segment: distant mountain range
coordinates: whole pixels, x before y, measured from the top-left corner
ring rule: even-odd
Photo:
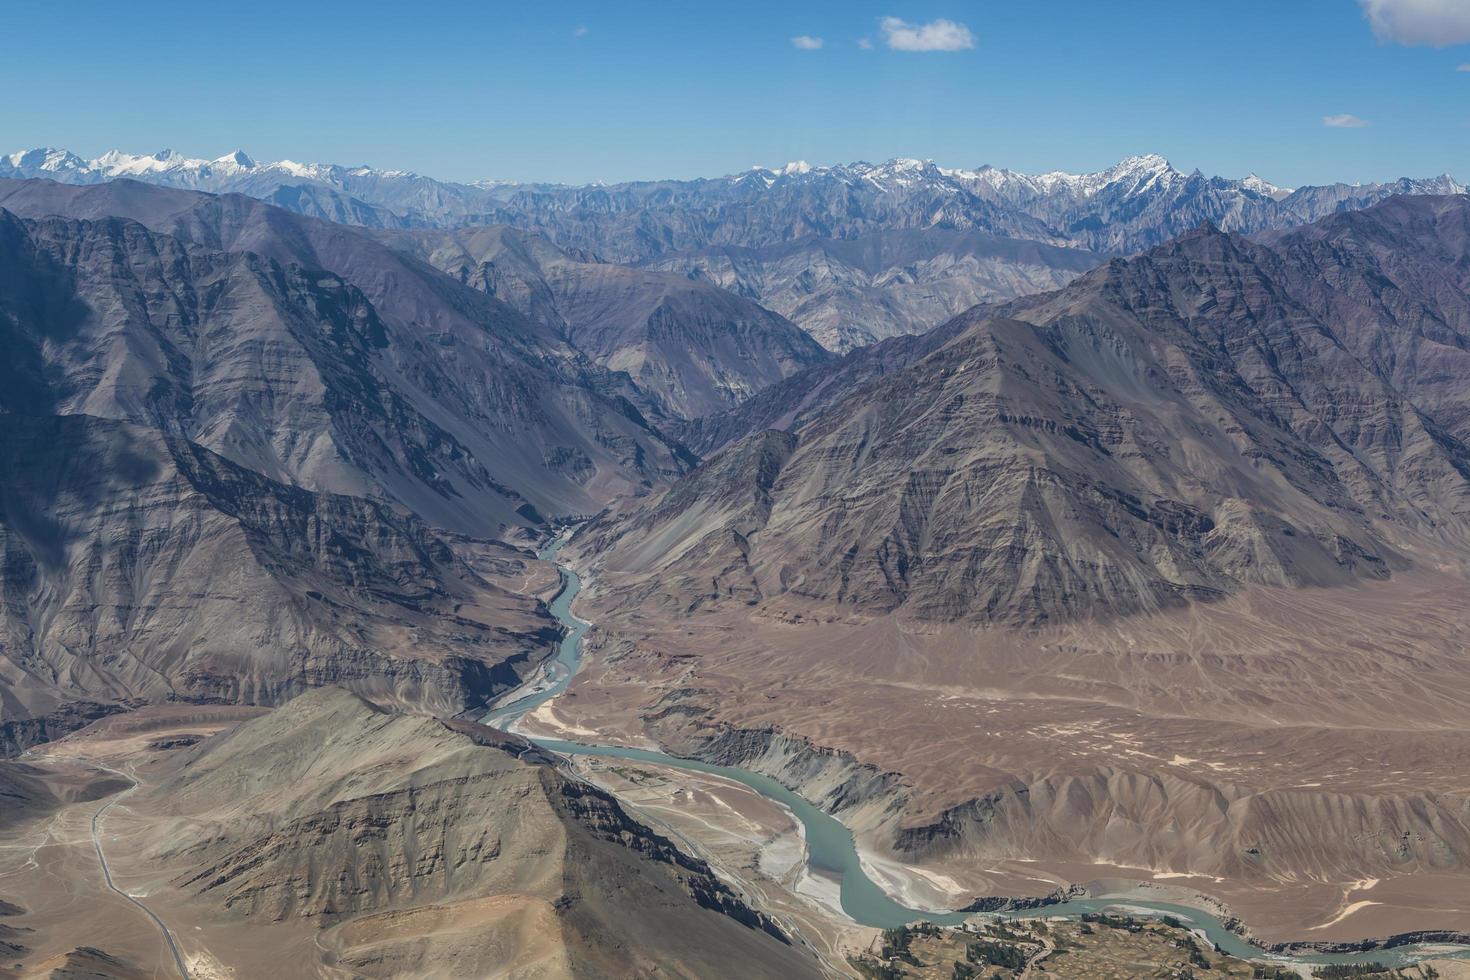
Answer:
[[[580,186],[484,181],[470,184],[442,181],[403,171],[286,161],[259,163],[240,151],[209,161],[167,151],[141,156],[112,151],[89,161],[62,149],[34,149],[0,157],[0,177],[40,177],[80,185],[123,178],[210,192],[247,194],[303,214],[379,229],[449,228],[500,223],[539,233],[593,261],[649,265],[725,287],[788,317],[829,348],[841,352],[888,336],[926,331],[977,302],[1006,299],[1058,286],[1111,255],[1131,254],[1171,239],[1207,221],[1226,231],[1250,234],[1308,223],[1337,212],[1360,209],[1398,194],[1454,194],[1466,189],[1449,176],[1379,183],[1280,188],[1253,174],[1239,180],[1181,172],[1159,155],[1134,156],[1098,173],[1028,175],[1000,168],[952,169],[909,158],[817,168],[801,162],[709,179],[663,180]]]
[[[66,150],[39,148],[0,156],[0,177],[43,177],[67,183],[88,184],[123,178],[216,193],[236,192],[269,200],[287,189],[316,188],[356,199],[361,224],[391,227],[508,223],[544,232],[561,245],[590,249],[608,261],[636,262],[669,252],[721,244],[758,247],[815,235],[845,239],[874,230],[939,227],[970,229],[1113,254],[1132,252],[1157,244],[1208,220],[1224,230],[1244,233],[1313,221],[1333,212],[1361,208],[1392,195],[1462,193],[1466,189],[1449,175],[1389,182],[1280,188],[1255,175],[1234,179],[1178,171],[1161,155],[1139,155],[1096,173],[1029,175],[1002,168],[952,169],[914,158],[816,168],[802,162],[707,179],[659,180],[576,186],[487,180],[471,183],[438,180],[407,171],[283,160],[261,164],[240,150],[214,160],[190,158],[171,150],[141,156],[112,150],[90,161]],[[719,220],[744,211],[744,221]]]

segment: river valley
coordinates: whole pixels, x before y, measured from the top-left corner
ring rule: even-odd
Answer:
[[[944,926],[957,926],[978,914],[959,910],[913,908],[896,901],[865,869],[852,833],[843,823],[769,775],[670,755],[653,749],[533,736],[532,742],[561,756],[625,760],[731,779],[783,807],[800,823],[805,840],[807,870],[838,884],[841,913],[858,925],[886,929],[922,920]],[[1364,951],[1327,952],[1289,956],[1257,947],[1203,908],[1120,893],[1058,902],[996,913],[1008,918],[1074,917],[1111,911],[1156,918],[1173,917],[1205,937],[1221,951],[1240,958],[1313,966],[1377,963],[1399,967],[1427,959],[1470,959],[1470,948],[1436,944],[1404,944]],[[561,585],[549,608],[565,631],[557,653],[530,682],[482,718],[488,724],[514,731],[519,720],[565,692],[582,664],[582,640],[591,625],[572,614],[572,606],[583,586],[580,576],[556,557],[569,536],[564,534],[540,553],[541,559],[558,563]]]

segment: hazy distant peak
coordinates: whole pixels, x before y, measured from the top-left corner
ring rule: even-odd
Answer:
[[[1240,184],[1243,188],[1279,201],[1292,193],[1292,188],[1282,188],[1267,181],[1251,171],[1245,178],[1241,179]]]

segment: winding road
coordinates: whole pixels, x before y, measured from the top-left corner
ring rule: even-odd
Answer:
[[[107,888],[138,909],[156,925],[173,957],[179,975],[185,980],[190,980],[190,974],[182,954],[173,935],[163,920],[144,903],[116,886],[105,853],[100,832],[100,821],[107,811],[138,788],[138,782],[131,775],[111,767],[89,760],[89,765],[127,780],[130,784],[129,788],[111,798],[92,815],[90,824],[91,836]]]
[[[1045,969],[1039,965],[1042,961],[1056,951],[1056,945],[1050,937],[1041,937],[1042,946],[1040,950],[1028,958],[1023,969],[1017,976],[1017,980],[1029,980],[1035,972]]]

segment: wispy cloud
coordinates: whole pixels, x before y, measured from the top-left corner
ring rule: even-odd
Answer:
[[[1368,126],[1368,122],[1353,114],[1345,113],[1323,116],[1323,122],[1325,126],[1333,128],[1362,128]]]
[[[871,50],[873,46],[872,41],[868,38],[864,37],[859,39],[857,42],[857,46],[862,50]]]
[[[1459,72],[1470,72],[1470,63],[1464,63],[1457,66],[1456,71]]]
[[[1365,16],[1378,40],[1409,46],[1425,45],[1435,47],[1443,47],[1470,42],[1470,4],[1462,0],[1358,0]]]
[[[916,52],[953,51],[972,49],[975,45],[975,37],[965,25],[941,18],[925,24],[914,24],[892,16],[880,19],[880,26],[885,44],[893,50]]]
[[[824,40],[819,37],[804,35],[791,37],[791,44],[796,48],[803,50],[820,50],[824,45]]]
[[[578,25],[573,32],[573,36],[577,38],[585,37],[589,32],[587,25]]]

